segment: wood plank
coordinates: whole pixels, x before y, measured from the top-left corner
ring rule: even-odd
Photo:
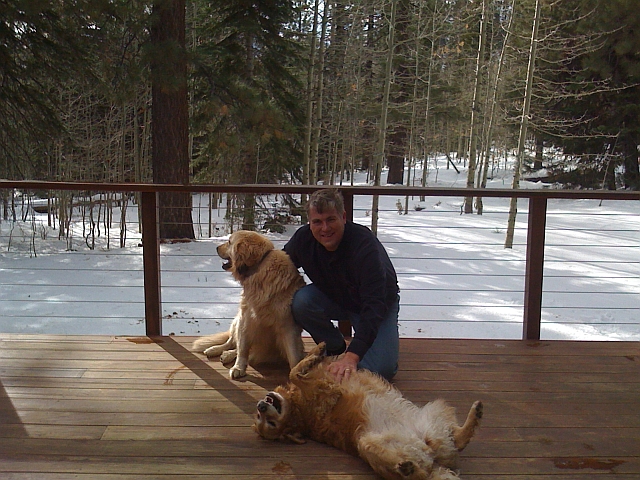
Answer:
[[[66,379],[59,379],[53,386],[41,385],[41,381],[26,382],[21,379],[4,379],[4,392],[0,391],[0,397],[51,398],[61,397],[73,399],[91,398],[98,396],[105,398],[142,399],[159,396],[168,399],[180,399],[184,398],[214,400],[222,397],[222,393],[208,385],[188,380],[181,382],[174,381],[170,386],[161,381],[140,384],[139,382],[125,384],[78,381],[70,381]],[[606,391],[591,392],[588,397],[577,391],[570,391],[562,393],[537,391],[534,398],[529,391],[491,391],[477,389],[465,391],[439,389],[435,387],[429,390],[403,388],[404,395],[420,405],[436,398],[444,398],[453,403],[460,403],[464,408],[465,402],[475,399],[476,393],[481,392],[482,399],[489,403],[501,403],[516,404],[534,402],[550,403],[548,402],[585,404],[639,404],[640,393],[629,391],[617,392],[615,396]],[[244,384],[238,387],[259,399],[268,390],[264,386],[252,384]]]
[[[339,452],[325,445],[321,445],[310,441],[304,445],[295,445],[287,443],[269,442],[258,438],[248,427],[243,430],[233,431],[233,436],[225,435],[221,429],[216,433],[211,429],[211,435],[198,435],[192,438],[185,437],[186,429],[174,436],[155,436],[152,429],[147,429],[139,436],[132,430],[121,438],[83,439],[70,439],[66,442],[50,442],[48,438],[8,439],[0,439],[3,450],[11,455],[31,455],[46,452],[48,456],[89,455],[135,457],[150,455],[167,457],[178,456],[204,457],[210,459],[214,457],[243,457],[248,455],[256,457],[271,457],[275,455],[293,455],[315,457],[330,455],[345,456],[344,452]],[[530,457],[555,459],[560,457],[605,458],[616,457],[632,458],[637,457],[638,439],[630,438],[601,442],[596,439],[589,444],[570,439],[563,435],[552,438],[545,436],[525,441],[488,441],[482,437],[473,441],[461,455],[461,460]]]
[[[406,378],[419,379],[428,375],[446,374],[453,372],[481,373],[489,370],[494,374],[564,374],[574,372],[579,362],[574,360],[569,368],[565,357],[552,357],[547,359],[519,357],[517,361],[507,363],[504,359],[495,363],[483,362],[483,356],[479,356],[473,361],[462,361],[458,359],[454,363],[449,359],[420,361],[400,362],[400,374],[396,381]],[[87,369],[99,371],[128,371],[133,361],[146,371],[163,371],[178,368],[181,363],[174,359],[167,359],[166,354],[150,360],[147,355],[144,359],[124,358],[107,358],[102,354],[94,352],[96,358],[83,358],[83,354],[69,355],[69,351],[54,358],[48,357],[46,365],[36,367],[45,371],[53,369]],[[582,368],[588,367],[593,374],[611,375],[619,375],[627,373],[637,373],[640,369],[640,358],[633,360],[626,357],[616,357],[618,361],[611,361],[611,357],[579,357],[583,363]],[[6,370],[6,376],[12,376],[11,368],[22,368],[29,359],[36,360],[41,353],[29,352],[29,356],[17,356],[5,351],[0,353],[2,368]],[[203,362],[196,370],[201,371],[212,370],[225,373],[226,368],[214,362]],[[285,377],[286,368],[281,369],[272,368],[272,373]],[[604,358],[609,358],[610,362],[605,362]]]
[[[58,457],[42,455],[12,456],[3,461],[2,468],[10,472],[20,472],[34,474],[42,472],[50,473],[111,474],[164,475],[207,474],[213,477],[238,475],[238,457],[215,457],[215,463],[203,457],[160,456],[124,457],[89,456],[70,456]],[[538,471],[538,475],[552,475],[555,480],[558,472],[575,474],[579,472],[585,475],[592,471],[618,475],[640,475],[640,463],[626,457],[617,457],[601,459],[587,457],[529,458],[505,458],[482,459],[466,458],[460,462],[460,469],[465,479],[473,478],[483,472],[494,472],[490,478],[500,475],[520,475],[524,478],[530,478],[526,472]],[[370,474],[372,478],[379,478],[372,474],[370,468],[359,459],[352,457],[338,457],[331,452],[331,462],[327,462],[326,458],[302,455],[294,457],[262,457],[250,456],[242,457],[242,470],[257,475],[280,478],[284,475],[294,475],[300,478],[306,478],[308,472],[322,473],[324,475],[339,474],[345,471],[360,474]]]
[[[155,456],[112,457],[106,456],[76,456],[70,455],[58,457],[43,455],[12,456],[3,460],[2,467],[8,471],[35,474],[42,472],[53,473],[83,474],[94,473],[159,475],[170,475],[179,476],[187,474],[206,474],[213,478],[223,475],[231,477],[237,475],[239,462],[238,457],[215,457],[215,462],[203,457]],[[346,470],[353,473],[368,474],[374,479],[379,477],[372,474],[370,467],[361,460],[354,457],[338,457],[332,451],[330,463],[323,457],[294,456],[280,457],[260,457],[249,455],[242,457],[242,470],[256,475],[279,478],[283,475],[292,474],[304,479],[308,471],[322,472],[326,475],[341,473]]]
[[[46,410],[54,412],[63,411],[88,413],[93,412],[102,412],[123,413],[127,412],[150,413],[200,413],[223,412],[227,415],[236,414],[249,418],[245,410],[229,406],[228,401],[218,392],[207,392],[210,397],[201,396],[197,398],[183,395],[167,396],[157,390],[145,397],[136,392],[136,396],[128,396],[125,391],[119,398],[114,390],[111,395],[100,395],[98,399],[91,396],[61,395],[54,396],[40,395],[12,395],[12,405],[4,408],[0,405],[0,412],[12,407],[24,412],[43,409],[42,405],[47,405]],[[574,418],[597,417],[601,411],[614,412],[625,421],[629,421],[626,417],[637,417],[638,403],[630,402],[620,403],[608,401],[604,402],[581,401],[541,404],[534,400],[505,402],[498,398],[480,397],[485,402],[485,414],[497,417],[517,420],[524,414],[531,418],[563,416],[568,419]],[[438,397],[447,399],[458,411],[460,417],[464,416],[475,397],[465,392],[458,400],[446,395],[433,396],[424,401],[407,396],[419,405]],[[254,392],[251,407],[264,396],[264,392]],[[627,426],[635,426],[636,422],[632,420]],[[154,402],[153,408],[148,406],[148,402]]]
[[[103,425],[94,425],[88,424],[78,425],[74,423],[73,425],[66,425],[36,424],[23,423],[21,424],[6,424],[0,425],[0,437],[13,439],[18,438],[26,438],[53,439],[76,440],[98,440],[103,437],[107,428]]]
[[[612,475],[624,474],[637,475],[640,479],[640,461],[637,456],[631,457],[618,457],[594,458],[588,455],[582,456],[577,456],[542,457],[529,456],[520,458],[503,457],[487,458],[481,458],[465,457],[461,465],[465,478],[484,472],[491,472],[495,475],[522,475],[526,472],[548,475],[555,480],[555,474],[562,472],[565,473],[570,472],[575,473],[580,472],[585,476],[593,471],[606,472]]]
[[[74,472],[72,478],[78,480],[137,480],[170,479],[176,478],[174,474],[153,473],[148,475],[142,474],[109,474],[97,473],[83,474]],[[236,473],[226,475],[218,473],[215,478],[233,480],[260,480],[266,478],[297,479],[302,478],[290,473],[281,473],[280,470],[285,470],[287,465],[275,465],[272,475]],[[362,474],[350,474],[317,472],[306,472],[303,477],[308,479],[329,480],[379,480],[379,477],[372,473]],[[30,473],[18,473],[11,472],[3,474],[3,480],[69,480],[70,476],[66,473],[60,473],[38,472],[34,474]],[[180,474],[179,480],[211,480],[212,476],[208,473],[201,474]],[[572,478],[558,477],[557,480],[575,480]],[[627,480],[626,476],[620,476],[616,479]],[[600,480],[598,477],[593,480]]]
[[[551,480],[607,480],[611,480],[611,474],[607,473],[587,473],[556,474],[552,477],[545,475],[516,474],[512,475],[464,475],[464,480]],[[79,480],[147,480],[176,478],[173,474],[164,475],[160,473],[146,475],[142,474],[108,474],[98,473],[82,474],[74,473],[72,478]],[[5,473],[2,480],[69,480],[69,475],[65,473],[57,473],[39,472],[35,474],[27,473]],[[378,476],[371,474],[344,474],[307,472],[303,478],[327,480],[369,480],[373,479],[380,480]],[[262,480],[265,475],[241,474],[218,474],[215,479],[230,480]],[[207,474],[197,475],[190,474],[179,476],[180,480],[211,480],[211,475]],[[300,478],[292,474],[275,473],[267,478],[295,479]],[[638,480],[637,474],[616,474],[616,480]]]
[[[155,413],[134,411],[106,412],[97,411],[93,412],[51,411],[43,408],[38,410],[20,410],[18,419],[9,419],[2,425],[35,425],[39,424],[54,425],[120,425],[129,426],[148,425],[152,422],[163,422],[162,426],[197,426],[228,427],[233,426],[246,427],[252,423],[251,417],[242,413],[228,412],[219,415],[217,410],[204,413],[173,413],[160,411]],[[606,428],[625,429],[638,432],[640,422],[632,415],[623,415],[616,417],[614,413],[607,412],[595,418],[590,418],[591,411],[580,415],[552,415],[548,414],[524,415],[520,413],[502,414],[490,414],[486,423],[492,427],[505,429],[512,428],[556,428],[597,430]],[[459,420],[463,420],[463,415],[458,415]],[[619,436],[624,436],[623,432],[618,431]],[[4,409],[0,414],[4,416]]]

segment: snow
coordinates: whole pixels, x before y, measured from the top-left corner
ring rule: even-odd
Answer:
[[[409,198],[407,215],[399,214],[397,203],[405,205],[405,198],[381,196],[378,234],[389,253],[398,273],[401,291],[400,334],[409,337],[521,339],[527,219],[527,201],[520,199],[513,249],[503,248],[510,199],[484,198],[484,215],[461,215],[462,197]],[[72,240],[58,239],[56,230],[47,227],[46,214],[36,213],[25,222],[0,222],[0,332],[13,333],[144,335],[142,251],[137,230],[136,208],[130,205],[127,211],[127,236],[125,248],[119,248],[118,218],[114,219],[108,249],[103,229],[93,251],[85,244],[81,220],[72,225]],[[603,340],[640,340],[640,218],[637,201],[551,200],[548,204],[542,322],[542,339]],[[214,248],[227,237],[223,210],[214,210],[214,238],[207,238],[207,196],[194,195],[196,229],[203,237],[194,242],[161,245],[163,320],[163,334],[198,335],[227,329],[236,310],[240,287],[224,270]],[[430,166],[428,186],[465,187],[466,172],[446,168],[445,158]],[[355,196],[354,221],[370,226],[371,197]],[[496,170],[487,188],[509,188],[512,182],[509,170]],[[280,249],[298,225],[289,225],[283,234],[267,234]],[[523,182],[520,188],[546,188],[541,182]],[[356,184],[365,183],[364,175],[358,175]],[[274,209],[277,198],[268,204]]]

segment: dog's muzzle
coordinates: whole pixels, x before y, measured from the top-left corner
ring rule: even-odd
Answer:
[[[271,392],[269,392],[264,399],[259,401],[257,405],[257,408],[260,413],[265,413],[268,409],[270,405],[281,415],[282,408],[281,401],[276,395]]]
[[[227,271],[228,270],[232,267],[232,262],[230,257],[225,254],[221,254],[221,247],[222,247],[227,244],[222,244],[224,245],[218,245],[216,248],[216,252],[221,259],[225,261],[222,266],[223,270]]]

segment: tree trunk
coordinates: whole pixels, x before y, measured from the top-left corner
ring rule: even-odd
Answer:
[[[245,184],[254,184],[258,183],[259,151],[259,143],[257,146],[249,144],[246,145],[241,154],[241,161],[243,161],[243,168],[241,176],[241,182]],[[237,197],[242,206],[242,223],[241,228],[244,230],[256,230],[255,208],[256,204],[256,196],[253,194],[241,194]],[[251,33],[247,33],[244,38],[245,42],[245,56],[244,73],[245,81],[249,84],[254,75],[255,65],[255,55],[254,46],[255,36]]]
[[[312,184],[316,184],[318,179],[318,170],[319,150],[323,113],[324,83],[325,55],[326,34],[329,16],[329,9],[327,3],[325,2],[320,40],[320,46],[318,54],[318,67],[317,90],[314,97],[317,97],[315,114],[313,116],[313,129],[311,143],[311,158],[309,176]]]
[[[436,34],[436,17],[432,18],[432,28],[431,45],[428,68],[427,79],[427,90],[425,112],[424,145],[424,150],[421,181],[421,186],[425,187],[427,184],[428,161],[429,151],[429,145],[431,134],[429,129],[431,102],[432,82],[432,78],[434,67],[435,51],[435,47],[437,39]],[[425,196],[421,194],[420,201],[425,201]],[[434,4],[434,12],[436,11],[437,5],[437,1]]]
[[[393,105],[396,111],[396,120],[389,138],[388,156],[387,161],[388,169],[387,183],[402,185],[404,180],[405,160],[408,151],[409,131],[404,110],[406,104],[412,101],[412,84],[408,82],[412,75],[406,59],[408,47],[410,40],[409,34],[410,22],[413,16],[410,1],[400,0],[396,8],[395,22],[394,59],[396,63],[394,70],[394,82],[398,88],[392,98]]]
[[[633,190],[640,190],[640,172],[638,152],[638,141],[631,132],[628,132],[623,134],[621,140],[622,152],[624,156],[624,169],[623,180],[625,188]]]
[[[467,182],[467,188],[474,188],[474,183],[476,170],[477,146],[477,141],[479,120],[478,120],[480,104],[479,100],[481,83],[482,68],[484,61],[484,48],[486,36],[486,22],[485,18],[486,10],[486,1],[482,0],[482,9],[479,33],[479,43],[476,66],[475,79],[475,84],[471,112],[469,159]],[[469,196],[464,198],[464,213],[468,214],[473,212],[473,197]]]
[[[319,14],[319,0],[315,0],[313,14],[313,26],[311,34],[311,41],[307,71],[306,99],[307,103],[306,107],[305,132],[303,148],[303,184],[312,184],[311,177],[311,142],[313,127],[313,114],[315,97],[313,87],[315,75],[315,58],[317,46],[317,30]],[[303,195],[303,204],[306,200],[306,195]]]
[[[479,188],[486,188],[488,175],[489,159],[491,154],[493,139],[493,131],[496,120],[496,111],[498,103],[502,73],[502,69],[505,62],[506,51],[510,37],[513,22],[515,5],[515,0],[512,1],[511,8],[511,12],[499,58],[496,73],[494,79],[492,93],[492,99],[490,105],[489,119],[487,129],[485,155],[484,161],[482,162],[483,170],[481,174],[481,180],[479,183]],[[477,197],[476,202],[477,210],[477,214],[483,215],[483,202],[482,197]]]
[[[404,160],[408,135],[407,128],[403,125],[396,125],[389,137],[389,141],[387,163],[388,167],[387,184],[402,184],[404,177]]]
[[[543,158],[544,142],[541,136],[537,135],[535,139],[536,143],[536,147],[535,158],[533,168],[534,171],[542,170],[543,166]]]
[[[604,160],[606,163],[604,176],[602,184],[602,189],[606,188],[610,190],[616,190],[616,182],[615,175],[616,165],[615,158],[611,154],[613,150],[609,151],[609,149],[607,149]]]
[[[534,16],[531,41],[530,46],[530,53],[527,74],[527,78],[521,122],[517,154],[512,186],[513,189],[518,189],[520,176],[524,154],[524,149],[527,132],[533,82],[533,75],[535,67],[537,41],[541,7],[540,0],[536,0],[535,14]],[[512,197],[511,199],[505,243],[505,248],[512,248],[517,210],[517,197]]]
[[[152,88],[152,162],[154,183],[174,183],[189,184],[188,127],[188,109],[186,60],[185,53],[185,0],[158,0],[153,7],[153,18],[151,30],[152,59],[151,64]],[[159,201],[160,239],[195,238],[191,214],[192,210],[191,193],[160,193]]]
[[[387,60],[381,116],[379,134],[379,142],[374,167],[374,185],[379,187],[381,179],[381,172],[386,144],[386,137],[388,108],[390,91],[394,44],[395,19],[397,0],[392,0],[391,15],[389,25]],[[371,215],[372,219],[371,229],[376,235],[377,233],[379,197],[375,194],[373,198]]]
[[[420,37],[417,33],[414,39],[416,52],[415,54],[413,90],[412,99],[412,110],[410,122],[410,130],[408,146],[408,159],[406,185],[410,188],[412,181],[411,173],[414,162],[414,155],[415,134],[418,100],[421,49],[420,47],[421,41]],[[405,196],[404,214],[408,215],[409,195]],[[422,5],[420,5],[418,12],[418,20],[422,20]]]

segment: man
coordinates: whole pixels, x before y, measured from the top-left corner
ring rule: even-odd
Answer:
[[[306,206],[309,223],[298,229],[284,248],[297,267],[301,267],[312,283],[302,288],[295,294],[292,305],[294,320],[318,342],[325,341],[327,345],[327,354],[331,356],[344,354],[331,363],[328,368],[338,382],[347,377],[358,368],[364,368],[375,372],[388,379],[392,378],[397,370],[399,339],[397,322],[399,309],[399,292],[395,270],[382,244],[367,227],[347,221],[343,198],[337,189],[323,189],[312,193]],[[347,348],[343,335],[331,320],[349,320],[354,327],[354,336]]]

